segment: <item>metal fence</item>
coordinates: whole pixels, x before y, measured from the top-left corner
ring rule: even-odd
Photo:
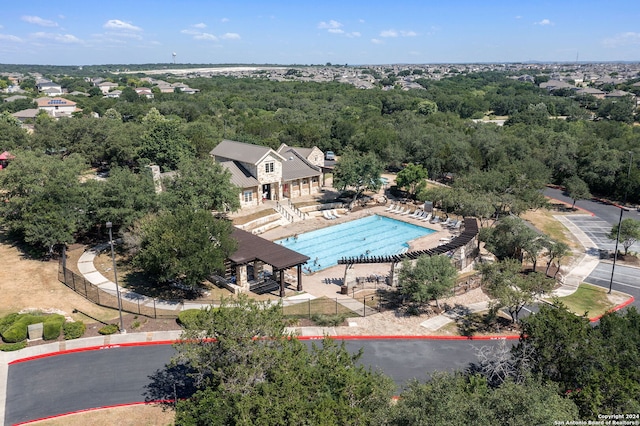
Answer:
[[[359,296],[349,299],[330,298],[300,299],[283,303],[282,307],[284,316],[299,318],[311,318],[317,315],[367,316],[380,311],[383,302],[379,293],[374,295]],[[121,294],[122,311],[155,319],[164,318],[170,319],[177,318],[182,310],[206,306],[217,307],[222,303],[219,299],[173,300],[159,299],[126,292]],[[59,281],[96,305],[114,309],[118,309],[118,302],[117,297],[85,279],[82,275],[71,270],[66,267],[66,258],[64,255],[60,258],[58,276]]]

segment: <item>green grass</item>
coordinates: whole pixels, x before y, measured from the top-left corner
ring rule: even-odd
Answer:
[[[584,283],[582,283],[576,292],[568,296],[559,298],[557,299],[566,306],[568,310],[578,315],[581,315],[587,312],[587,316],[591,318],[604,314],[610,309],[614,307],[613,303],[609,301],[606,290],[602,288]]]

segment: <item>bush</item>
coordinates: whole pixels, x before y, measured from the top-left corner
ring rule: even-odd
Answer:
[[[200,323],[201,319],[200,320],[201,314],[201,309],[189,309],[181,311],[179,315],[177,320],[180,325],[185,326],[189,325],[197,327]]]
[[[17,319],[20,315],[17,313],[12,313],[2,318],[0,318],[0,334],[4,333]]]
[[[67,340],[76,339],[82,337],[86,330],[86,325],[81,321],[74,322],[65,322],[63,325],[64,338]]]
[[[102,335],[110,335],[115,333],[119,331],[119,328],[117,324],[109,324],[99,329],[98,332]]]
[[[344,314],[325,315],[323,314],[315,314],[310,318],[319,326],[339,326],[345,321],[346,317]]]
[[[67,318],[59,314],[51,314],[53,315],[48,315],[44,318],[43,335],[43,340],[53,340],[57,339],[60,335],[62,327]]]
[[[0,344],[0,351],[6,352],[20,350],[26,348],[28,342],[24,341],[20,341],[22,342],[12,343]]]
[[[43,340],[53,340],[57,339],[60,335],[62,327],[64,322],[64,317],[62,320],[58,319],[54,320],[48,320],[44,322],[43,329]]]

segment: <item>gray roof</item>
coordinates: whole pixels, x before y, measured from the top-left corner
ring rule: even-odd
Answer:
[[[282,164],[282,177],[283,181],[287,181],[295,179],[317,176],[320,174],[320,170],[309,163],[296,151],[300,148],[293,148],[289,147],[288,149],[284,149],[281,154],[285,157],[285,159]]]
[[[220,163],[224,168],[230,171],[231,175],[231,183],[241,188],[247,188],[252,187],[260,185],[259,184],[258,180],[249,173],[242,165],[237,162],[233,161],[225,161]]]
[[[280,156],[275,151],[268,147],[257,145],[228,140],[225,139],[218,144],[209,154],[211,155],[237,161],[253,164],[257,164],[266,156],[271,153],[275,156]]]
[[[40,110],[38,109],[28,109],[24,110],[18,111],[11,115],[17,118],[35,118],[38,114]]]
[[[12,102],[16,100],[23,99],[28,99],[28,97],[26,96],[18,95],[14,95],[4,99],[4,102]]]

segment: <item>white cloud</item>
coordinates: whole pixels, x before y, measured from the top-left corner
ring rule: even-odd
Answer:
[[[383,30],[385,31],[381,31],[380,36],[381,37],[398,37],[398,32],[394,30]]]
[[[375,44],[381,44],[385,43],[381,40],[374,38],[370,40],[372,41],[371,42]]]
[[[344,25],[339,22],[334,20],[330,20],[329,22],[322,21],[318,24],[318,28],[321,29],[337,29],[343,26]]]
[[[222,18],[220,21],[220,22],[225,23],[230,21],[230,19],[228,18]]]
[[[417,33],[413,31],[400,31],[400,35],[404,37],[412,37],[417,36]]]
[[[533,23],[536,25],[546,26],[549,25],[553,25],[553,23],[548,19],[542,19],[541,21]]]
[[[81,43],[81,40],[74,36],[70,34],[62,34],[41,32],[37,32],[30,35],[37,39],[44,39],[64,43]]]
[[[0,40],[2,40],[14,42],[21,42],[24,41],[20,38],[16,36],[7,34],[0,34]]]
[[[241,38],[239,34],[235,33],[226,33],[221,36],[222,39],[233,40],[237,40]]]
[[[626,33],[621,33],[609,38],[603,39],[602,43],[605,47],[614,48],[632,45],[640,45],[640,33],[636,32],[624,32]]]
[[[194,36],[194,39],[199,40],[218,41],[218,39],[215,35],[207,33],[201,33],[199,34]]]
[[[56,22],[49,20],[44,19],[37,16],[34,16],[26,15],[21,17],[22,20],[29,23],[41,26],[48,27],[57,27],[58,25]]]
[[[520,19],[523,17],[519,15],[518,15],[514,17],[516,18],[514,19]]]
[[[342,34],[345,32],[341,29],[337,28],[331,28],[327,30],[329,33],[336,34]]]
[[[206,28],[207,26],[207,25],[203,23],[200,23],[192,25],[192,27],[197,28]]]
[[[104,28],[117,30],[134,31],[142,31],[142,29],[129,23],[120,20],[114,19],[106,22],[103,26]]]
[[[191,35],[196,35],[201,34],[201,32],[196,30],[190,29],[184,29],[180,31],[181,33]]]
[[[350,38],[354,38],[361,37],[361,33],[359,32],[349,32],[351,33],[346,33],[345,35]]]

